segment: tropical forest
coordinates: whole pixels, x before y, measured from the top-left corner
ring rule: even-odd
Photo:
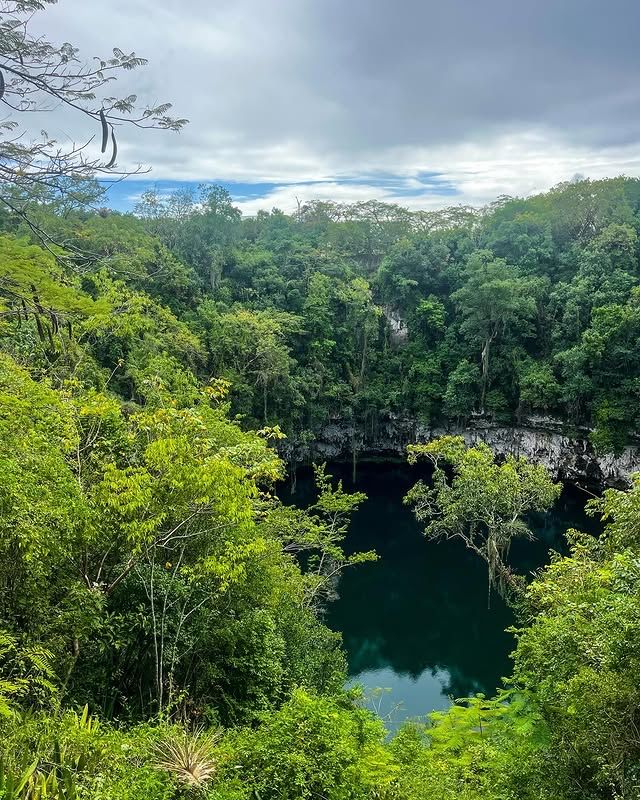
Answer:
[[[380,199],[299,199],[294,208],[244,211],[228,186],[209,178],[168,190],[150,180],[125,209],[114,208],[109,191],[143,175],[126,166],[128,136],[182,142],[192,128],[162,97],[145,106],[144,59],[116,48],[104,61],[42,34],[52,0],[0,0],[0,800],[634,800],[640,789],[640,177],[573,177],[532,193],[497,196],[480,206],[457,201],[426,209]],[[77,144],[39,128],[53,113],[79,129]],[[173,98],[177,112],[189,115],[189,96]],[[139,81],[141,99],[118,89]]]

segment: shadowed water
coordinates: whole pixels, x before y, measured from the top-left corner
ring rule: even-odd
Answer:
[[[452,699],[481,692],[491,695],[510,671],[510,654],[514,644],[513,636],[504,630],[515,622],[512,612],[498,595],[492,593],[490,610],[487,606],[487,566],[458,540],[428,541],[411,511],[401,501],[420,474],[404,464],[370,463],[360,465],[356,488],[369,496],[353,518],[347,542],[348,551],[375,549],[381,559],[346,570],[339,583],[339,597],[329,608],[326,621],[330,627],[342,633],[348,658],[350,680],[365,686],[369,704],[394,727],[404,719],[448,707]],[[548,561],[548,549],[564,550],[564,533],[570,526],[594,531],[594,522],[583,513],[585,494],[568,486],[553,511],[532,520],[537,538],[536,542],[515,542],[509,558],[515,570],[526,575]],[[301,471],[294,500],[303,506],[314,498],[311,472]],[[353,489],[346,466],[330,464],[329,471],[344,480],[345,489]]]

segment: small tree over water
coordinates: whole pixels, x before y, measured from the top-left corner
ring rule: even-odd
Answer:
[[[317,611],[323,609],[327,601],[336,598],[336,584],[341,573],[348,567],[377,559],[375,551],[360,551],[347,555],[343,547],[352,515],[367,498],[365,493],[345,491],[341,480],[334,484],[331,475],[326,472],[326,464],[314,465],[314,473],[317,496],[316,502],[304,510],[293,506],[286,506],[277,500],[263,522],[263,530],[270,530],[282,541],[284,552],[302,555],[305,565],[305,606]]]
[[[519,581],[505,561],[513,538],[535,538],[524,518],[528,512],[548,510],[558,498],[562,486],[552,481],[545,467],[529,463],[526,458],[510,456],[498,464],[491,449],[484,442],[468,448],[462,436],[445,436],[426,444],[408,445],[408,461],[412,464],[425,457],[434,465],[432,487],[419,480],[407,495],[404,501],[411,505],[418,520],[427,522],[425,533],[432,538],[460,538],[488,564],[489,594],[495,585],[501,591],[518,588]]]

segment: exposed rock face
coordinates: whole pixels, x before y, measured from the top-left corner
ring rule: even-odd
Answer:
[[[570,430],[560,421],[548,418],[529,418],[521,426],[511,427],[478,420],[465,427],[433,428],[406,417],[392,417],[379,424],[375,430],[353,432],[352,426],[339,421],[326,425],[312,443],[304,445],[285,440],[282,454],[289,462],[304,462],[323,460],[346,460],[352,458],[352,443],[354,439],[358,458],[405,456],[407,444],[425,442],[444,435],[463,435],[469,446],[483,440],[499,455],[522,455],[534,462],[545,465],[557,479],[597,486],[628,487],[630,475],[640,469],[640,446],[634,444],[626,448],[620,456],[609,455],[597,456],[588,438],[588,429]]]
[[[405,343],[408,338],[408,330],[407,323],[398,311],[389,307],[384,307],[383,312],[384,316],[388,324],[390,335],[390,341],[393,346],[399,346]]]

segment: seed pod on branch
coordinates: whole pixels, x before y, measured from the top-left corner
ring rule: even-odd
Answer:
[[[4,95],[5,91],[5,80],[2,71],[0,71],[0,101]]]
[[[108,140],[109,129],[108,125],[103,109],[100,109],[100,120],[102,128],[102,135],[101,152],[104,153],[105,152]]]
[[[113,127],[111,130],[112,146],[113,147],[112,156],[110,160],[106,166],[107,170],[113,167],[116,161],[118,149],[117,148],[117,144],[114,129],[113,131]]]
[[[37,290],[34,284],[31,284],[31,288],[33,303],[36,309],[37,314],[41,315],[46,316],[46,312],[40,303],[39,297],[37,293]]]
[[[40,316],[37,312],[34,316],[36,324],[38,334],[40,341],[45,341],[45,334],[43,326],[40,317]]]

